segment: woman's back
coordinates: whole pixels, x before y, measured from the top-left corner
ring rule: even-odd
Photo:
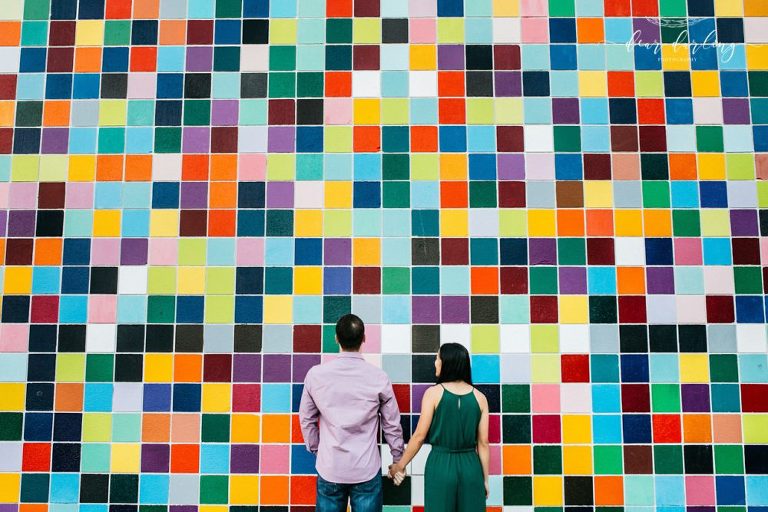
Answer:
[[[435,448],[449,451],[468,450],[474,450],[477,444],[477,431],[481,415],[481,410],[476,397],[474,388],[467,393],[458,394],[450,391],[443,385],[443,393],[435,412],[429,432],[429,443]]]

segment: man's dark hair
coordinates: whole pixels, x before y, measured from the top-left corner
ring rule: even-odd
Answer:
[[[365,330],[363,321],[357,316],[353,314],[346,314],[337,321],[336,328],[336,336],[341,347],[345,350],[358,350],[363,342]]]
[[[442,363],[441,372],[437,379],[438,384],[450,382],[462,381],[473,386],[471,371],[470,355],[466,348],[462,345],[457,343],[446,343],[439,348],[439,355]]]

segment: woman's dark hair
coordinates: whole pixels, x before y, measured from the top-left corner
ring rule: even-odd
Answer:
[[[440,384],[446,382],[463,381],[473,386],[471,371],[470,357],[468,351],[463,345],[456,343],[448,343],[441,346],[438,353],[442,364],[440,374],[437,378],[437,383]]]
[[[358,350],[363,342],[365,332],[363,321],[357,316],[353,314],[346,314],[337,321],[335,332],[340,346],[345,350]]]

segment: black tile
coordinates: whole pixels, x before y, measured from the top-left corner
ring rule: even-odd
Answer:
[[[101,75],[101,97],[107,99],[125,99],[127,96],[127,73],[105,73]]]
[[[202,352],[204,336],[204,329],[202,325],[177,325],[175,339],[175,352]]]
[[[436,354],[440,345],[440,329],[439,325],[412,325],[412,351],[415,353],[419,353]]]
[[[185,75],[184,98],[201,99],[210,98],[211,94],[211,73],[187,73]]]
[[[54,443],[52,450],[52,465],[51,467],[53,472],[80,472],[81,448],[80,444],[74,443]]]
[[[684,461],[685,473],[690,474],[713,474],[713,450],[712,445],[684,445]]]
[[[469,97],[489,97],[493,96],[493,79],[492,72],[488,71],[468,71],[466,74],[466,95]]]
[[[108,501],[109,479],[109,475],[105,474],[82,474],[80,477],[80,503],[104,503]]]
[[[412,244],[411,252],[413,265],[438,265],[440,257],[439,239],[435,238],[413,238],[411,242]]]
[[[493,49],[491,45],[466,45],[466,70],[491,70],[493,67]]]
[[[678,325],[679,335],[679,348],[680,352],[688,352],[703,353],[707,352],[707,342],[706,325]]]
[[[29,352],[56,352],[57,336],[57,326],[53,325],[31,325],[29,332]]]
[[[172,352],[173,350],[174,329],[172,325],[147,325],[146,332],[146,352]]]
[[[384,18],[382,21],[382,43],[407,43],[409,34],[409,24],[407,18]]]
[[[638,353],[643,353],[648,352],[648,333],[645,325],[620,325],[619,328],[620,342],[621,352]]]
[[[53,436],[54,441],[79,441],[82,430],[82,414],[78,413],[56,413],[54,417]]]
[[[143,354],[117,354],[115,364],[115,382],[141,382],[143,373]]]
[[[268,80],[267,73],[242,73],[241,78],[241,98],[266,98],[268,89],[267,86]]]
[[[117,329],[116,344],[117,352],[144,352],[145,325],[118,325]]]
[[[63,210],[38,210],[36,224],[36,236],[41,237],[61,237],[63,233],[64,214]]]
[[[297,113],[297,124],[304,125],[322,125],[324,121],[324,116],[323,99],[298,99],[296,103]]]
[[[243,25],[242,44],[267,44],[269,40],[269,21],[266,19],[247,19],[243,21]]]
[[[118,274],[118,269],[115,267],[91,267],[90,284],[90,294],[117,294]]]
[[[27,383],[26,390],[26,410],[31,411],[50,411],[53,409],[54,397],[54,383]]]
[[[594,501],[593,496],[593,486],[592,477],[586,476],[566,476],[564,479],[565,505],[592,505]]]
[[[27,323],[29,319],[30,296],[13,296],[7,295],[3,297],[2,308],[2,323]]]
[[[132,474],[110,474],[109,503],[136,503],[138,498],[138,475]]]
[[[415,383],[436,383],[435,364],[435,355],[420,355],[418,354],[411,357],[412,363],[412,381]]]
[[[649,325],[650,348],[651,352],[677,352],[677,331],[676,326],[672,325]]]
[[[56,354],[38,354],[32,353],[28,355],[27,372],[27,382],[53,382],[55,378],[56,358]]]
[[[234,334],[234,346],[235,352],[241,353],[254,352],[261,352],[262,344],[262,325],[235,325]]]
[[[499,322],[499,313],[498,296],[471,296],[471,324],[494,324]]]
[[[744,445],[744,452],[745,472],[748,474],[768,474],[768,445]]]

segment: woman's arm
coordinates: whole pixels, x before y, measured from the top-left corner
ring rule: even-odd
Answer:
[[[486,498],[489,492],[489,460],[490,456],[488,435],[489,427],[489,408],[487,400],[481,392],[475,391],[479,403],[481,408],[481,419],[478,427],[477,442],[477,448],[483,472],[486,492]]]
[[[391,476],[404,471],[406,467],[419,451],[425,441],[430,428],[434,413],[435,407],[438,401],[438,394],[441,390],[437,386],[427,390],[422,399],[422,405],[420,418],[415,431],[411,436],[410,440],[402,457],[399,462],[390,466],[390,472]]]

